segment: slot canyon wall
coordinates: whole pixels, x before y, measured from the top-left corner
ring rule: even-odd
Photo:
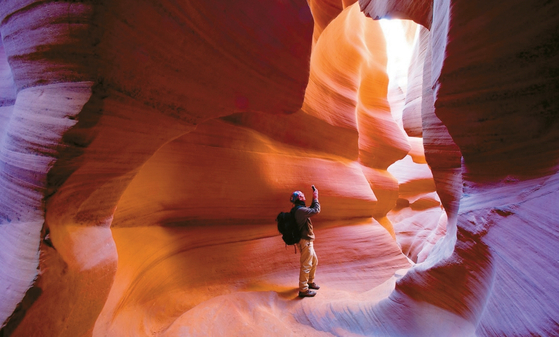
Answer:
[[[558,228],[559,150],[559,4],[549,1],[490,1],[442,0],[426,1],[352,0],[192,1],[61,1],[5,0],[0,5],[0,306],[3,336],[187,336],[191,335],[428,336],[553,336],[559,334]],[[289,196],[294,189],[310,194],[310,184],[318,186],[322,211],[315,219],[319,293],[314,299],[297,299],[298,256],[284,246],[273,221],[278,212],[290,209]],[[389,73],[388,46],[379,18],[406,19],[401,25],[413,54],[407,74]]]

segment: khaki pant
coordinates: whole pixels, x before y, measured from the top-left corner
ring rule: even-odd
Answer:
[[[300,292],[306,292],[308,289],[308,283],[314,282],[314,280],[317,264],[318,266],[318,259],[314,249],[313,242],[302,238],[298,244],[300,251],[300,264],[299,289]]]

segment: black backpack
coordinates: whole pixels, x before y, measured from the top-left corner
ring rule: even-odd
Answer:
[[[294,245],[298,243],[302,237],[300,232],[294,216],[294,212],[300,207],[295,207],[289,212],[280,212],[276,218],[278,231],[282,234],[282,238],[286,245]]]

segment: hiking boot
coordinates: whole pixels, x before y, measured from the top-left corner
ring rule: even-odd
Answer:
[[[302,298],[305,297],[314,297],[316,294],[316,292],[309,289],[305,292],[299,292],[299,294],[298,296]]]
[[[320,289],[320,286],[313,282],[312,283],[308,283],[308,287],[311,289],[315,289],[316,290]]]

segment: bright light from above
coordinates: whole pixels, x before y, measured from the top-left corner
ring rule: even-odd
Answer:
[[[384,34],[386,42],[387,54],[387,73],[389,77],[388,99],[390,104],[393,117],[400,125],[404,100],[407,89],[408,71],[415,43],[418,36],[418,25],[412,21],[392,19],[393,20],[381,19],[380,24]]]
[[[386,39],[388,60],[387,71],[390,78],[391,85],[396,85],[405,90],[407,86],[407,75],[415,41],[417,37],[417,25],[412,22],[405,20],[394,20],[381,19],[380,24]],[[413,33],[413,38],[411,41],[407,38]]]

